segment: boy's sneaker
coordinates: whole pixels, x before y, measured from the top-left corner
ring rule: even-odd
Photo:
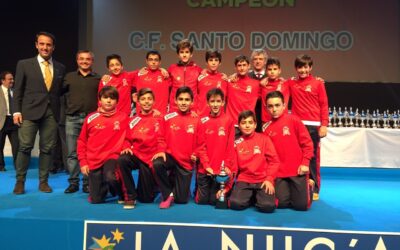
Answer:
[[[315,201],[319,200],[319,193],[313,193],[313,201]]]
[[[174,202],[174,198],[173,196],[169,196],[166,200],[161,202],[159,206],[160,209],[166,209],[170,207],[173,203]]]
[[[123,208],[126,209],[134,209],[135,207],[136,201],[132,200],[128,200],[124,202],[124,204]]]

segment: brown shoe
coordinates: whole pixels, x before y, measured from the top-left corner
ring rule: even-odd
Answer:
[[[22,194],[24,194],[25,193],[24,182],[20,181],[17,181],[14,188],[13,193],[17,195]]]
[[[42,192],[47,193],[51,193],[52,191],[51,187],[49,186],[47,182],[41,182],[39,185],[39,190]]]

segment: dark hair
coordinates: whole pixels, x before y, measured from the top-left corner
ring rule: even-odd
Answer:
[[[91,56],[93,60],[94,58],[94,53],[92,51],[88,50],[78,50],[78,52],[76,54],[76,59],[80,54],[85,53],[89,53]]]
[[[217,50],[208,50],[205,55],[205,59],[207,63],[209,59],[212,58],[218,58],[220,63],[222,60],[222,54]]]
[[[158,56],[160,61],[161,61],[161,55],[159,51],[155,50],[151,50],[146,53],[146,58],[147,60],[149,56],[152,55],[156,55]]]
[[[121,65],[123,64],[122,61],[121,56],[117,54],[110,54],[112,55],[108,55],[106,58],[106,66],[108,69],[110,61],[113,59],[115,59],[119,61]]]
[[[55,45],[56,40],[54,35],[48,32],[42,31],[41,31],[37,33],[36,36],[36,41],[34,42],[38,42],[39,35],[40,36],[44,36],[48,37],[52,39],[53,45]]]
[[[224,100],[224,95],[223,91],[219,88],[213,88],[211,89],[207,92],[206,97],[207,101],[209,101],[209,99],[213,96],[221,96],[222,100]]]
[[[139,90],[138,93],[138,99],[142,96],[146,94],[151,94],[154,100],[155,97],[153,91],[149,88],[143,88]]]
[[[5,80],[6,79],[6,75],[9,74],[13,75],[12,74],[12,72],[8,71],[2,71],[0,74],[0,80]]]
[[[181,41],[177,43],[176,48],[176,53],[179,54],[179,52],[181,49],[188,48],[191,53],[193,53],[193,44],[191,43],[189,39],[185,39],[181,40]]]
[[[175,99],[177,99],[180,94],[184,93],[188,93],[190,96],[193,102],[194,95],[193,97],[193,92],[190,87],[186,86],[181,86],[183,87],[178,88],[175,95]]]
[[[283,104],[284,102],[284,98],[283,94],[279,91],[273,91],[269,93],[268,93],[265,98],[266,102],[268,99],[275,98],[280,98]]]
[[[107,98],[110,97],[112,99],[117,100],[118,103],[119,98],[119,94],[117,89],[113,86],[105,86],[99,91],[98,96],[99,101],[103,96],[103,98]]]
[[[238,119],[238,123],[239,125],[241,121],[248,118],[248,117],[252,117],[255,123],[256,122],[257,122],[256,116],[254,112],[250,110],[247,110],[243,111],[239,114]]]
[[[235,67],[239,62],[246,61],[248,65],[249,63],[250,65],[250,62],[247,56],[242,55],[238,55],[240,56],[235,57],[234,62]]]
[[[270,59],[269,57],[266,63],[267,68],[269,65],[277,65],[280,69],[281,65],[280,60],[276,57],[271,57]]]
[[[313,63],[313,62],[312,58],[308,55],[304,54],[300,54],[302,55],[297,56],[295,60],[294,64],[296,68],[306,66],[304,65],[309,65],[307,66],[312,67]]]

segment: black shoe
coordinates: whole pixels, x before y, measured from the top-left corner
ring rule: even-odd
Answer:
[[[83,185],[82,188],[82,192],[85,193],[89,193],[89,185]]]
[[[79,190],[79,186],[77,185],[70,184],[65,190],[64,193],[74,193],[78,191]]]

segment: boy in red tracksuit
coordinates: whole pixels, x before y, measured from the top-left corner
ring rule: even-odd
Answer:
[[[154,117],[153,113],[154,95],[152,90],[148,88],[143,88],[139,90],[137,97],[137,102],[140,107],[140,112],[130,120],[127,131],[127,133],[121,154],[118,161],[121,171],[124,195],[124,209],[134,209],[137,199],[141,202],[149,203],[154,201],[155,196],[154,189],[156,185],[153,174],[153,166],[152,161],[154,156],[158,153],[165,152],[165,143],[161,133],[162,117]],[[136,192],[134,180],[132,176],[132,170],[138,169],[139,173],[137,190]]]
[[[224,196],[229,192],[233,183],[233,177],[234,173],[231,170],[234,166],[233,156],[234,152],[234,122],[223,112],[224,102],[224,94],[221,88],[214,88],[209,90],[206,96],[210,112],[208,116],[202,118],[199,130],[200,135],[204,137],[207,155],[209,159],[209,169],[200,162],[197,172],[196,184],[196,191],[195,202],[199,204],[208,204],[215,205],[217,200],[221,195],[220,185],[215,181],[215,176],[221,173],[221,165],[224,165],[225,172],[230,175],[229,182],[225,185]]]
[[[234,62],[237,74],[238,80],[234,82],[229,83],[227,89],[227,107],[226,112],[230,117],[233,121],[237,122],[238,120],[239,113],[245,110],[250,110],[254,111],[256,104],[258,98],[260,94],[260,84],[258,80],[253,79],[248,76],[248,72],[250,67],[249,59],[245,56],[237,56]]]
[[[144,68],[133,72],[133,85],[138,92],[143,88],[150,88],[154,94],[154,101],[153,108],[159,111],[163,116],[168,112],[169,93],[171,85],[171,81],[170,78],[166,78],[163,74],[160,68],[161,62],[161,55],[157,50],[152,50],[146,53],[146,62],[147,66]],[[140,114],[140,105],[136,105],[136,112]]]
[[[310,56],[306,55],[300,55],[295,60],[295,66],[297,74],[297,78],[292,78],[289,82],[290,93],[292,100],[292,114],[298,116],[306,126],[310,134],[314,147],[314,156],[311,160],[310,165],[310,178],[314,186],[313,200],[318,200],[321,182],[320,177],[320,138],[326,137],[329,116],[328,109],[328,101],[324,81],[311,75],[311,73],[313,62]]]
[[[176,51],[180,60],[177,64],[173,64],[168,68],[168,72],[170,76],[171,80],[172,87],[170,95],[170,112],[177,111],[177,107],[175,103],[175,98],[177,89],[183,86],[188,86],[192,91],[194,95],[194,99],[193,101],[197,99],[198,88],[198,84],[197,80],[199,76],[202,71],[202,68],[198,66],[191,60],[193,55],[193,45],[188,39],[184,39],[176,45]],[[193,103],[194,110],[196,110],[196,105],[197,104]]]
[[[117,105],[117,109],[125,113],[130,117],[131,111],[131,104],[132,104],[131,100],[132,86],[133,86],[132,81],[132,73],[129,73],[123,70],[122,60],[120,56],[115,54],[113,54],[106,57],[106,62],[110,75],[109,81],[105,82],[101,80],[99,84],[99,91],[105,86],[114,86],[118,90],[119,96],[119,100]]]
[[[274,91],[269,93],[266,97],[267,110],[272,118],[270,122],[265,123],[263,127],[264,134],[269,136],[273,142],[281,163],[275,182],[276,196],[279,208],[284,208],[291,207],[297,210],[305,211],[310,208],[312,200],[312,191],[309,184],[309,162],[313,155],[313,145],[309,134],[305,126],[297,116],[285,113],[286,107],[284,101],[284,95],[278,91]]]
[[[164,118],[164,136],[167,146],[166,151],[158,154],[154,156],[153,166],[156,174],[156,180],[160,188],[162,195],[162,201],[159,207],[163,209],[168,208],[174,203],[187,203],[190,197],[190,187],[192,176],[192,171],[198,158],[207,169],[210,165],[205,151],[204,142],[200,141],[198,130],[200,122],[199,118],[192,115],[190,110],[193,100],[193,93],[189,87],[185,86],[178,89],[176,93],[176,103],[179,110],[175,112],[167,114]]]
[[[230,197],[230,208],[236,210],[242,210],[250,206],[254,202],[259,211],[269,213],[274,211],[275,207],[275,195],[274,180],[280,164],[279,159],[272,142],[270,138],[262,134],[255,132],[257,124],[255,115],[253,111],[247,110],[240,113],[238,120],[241,137],[235,141],[235,159],[237,163],[237,176],[235,184]]]
[[[93,203],[103,203],[109,190],[112,194],[122,196],[121,186],[117,178],[117,159],[121,151],[125,136],[128,119],[126,114],[116,109],[118,98],[118,92],[116,88],[112,86],[106,86],[100,90],[99,95],[100,106],[97,112],[91,113],[86,117],[79,137],[77,143],[77,152],[82,174],[89,176],[89,200]]]
[[[222,55],[219,51],[215,50],[216,51],[207,51],[205,55],[206,62],[207,66],[206,72],[198,77],[198,89],[197,102],[196,100],[197,106],[197,114],[201,117],[208,116],[210,113],[210,108],[208,104],[207,106],[208,101],[206,98],[208,91],[214,88],[220,88],[223,92],[226,97],[227,85],[227,81],[225,80],[226,76],[222,73],[218,72],[218,69],[221,64],[222,59]],[[224,112],[224,107],[222,107],[222,112]]]
[[[266,107],[266,100],[265,98],[268,93],[275,91],[279,91],[283,94],[284,98],[284,103],[288,103],[290,95],[288,82],[284,80],[284,79],[280,77],[281,72],[281,68],[280,59],[273,57],[268,58],[266,65],[266,72],[267,78],[265,78],[260,82],[261,86],[261,95],[262,107],[261,114],[262,124],[263,124],[271,120],[271,116],[268,111]],[[288,109],[285,108],[284,111],[287,115]]]

